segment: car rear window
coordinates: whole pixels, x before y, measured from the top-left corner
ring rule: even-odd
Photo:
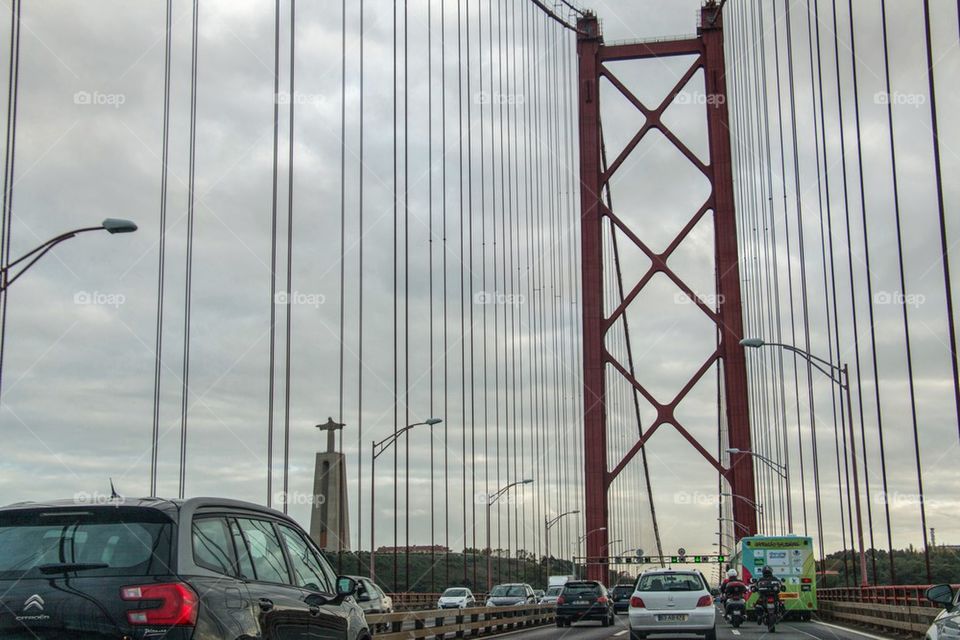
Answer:
[[[561,594],[563,587],[561,586],[551,586],[546,590],[546,595],[551,596],[557,596]]]
[[[599,595],[600,589],[598,585],[590,583],[583,583],[579,584],[567,584],[562,592],[566,596],[584,596],[588,595],[593,596]]]
[[[631,585],[619,585],[613,588],[613,594],[616,596],[631,595],[635,588]]]
[[[700,591],[704,589],[703,581],[695,574],[652,574],[643,576],[639,579],[637,590],[643,592],[676,591]]]
[[[171,574],[171,545],[173,524],[166,515],[155,509],[110,506],[100,508],[19,510],[0,513],[0,579],[18,579],[43,576],[38,567],[61,564],[106,564],[104,568],[86,569],[79,574],[85,576],[150,576]]]

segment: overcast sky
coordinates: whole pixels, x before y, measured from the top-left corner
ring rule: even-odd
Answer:
[[[472,514],[475,491],[495,490],[495,465],[511,466],[509,478],[535,477],[517,502],[527,549],[542,551],[542,517],[581,507],[576,489],[581,472],[578,253],[573,76],[576,62],[573,36],[548,23],[524,1],[492,2],[492,19],[506,34],[490,48],[491,4],[470,2],[470,84],[457,60],[457,1],[409,1],[408,162],[404,162],[403,32],[399,38],[399,406],[394,401],[393,2],[367,0],[361,92],[359,3],[347,2],[346,85],[341,85],[341,2],[299,2],[296,19],[292,305],[274,304],[270,297],[274,81],[273,2],[204,1],[199,12],[199,36],[187,493],[265,501],[270,311],[277,311],[274,492],[281,491],[285,312],[292,310],[290,513],[308,527],[314,453],[325,442],[312,427],[329,416],[342,419],[351,499],[352,546],[369,547],[369,440],[384,438],[407,419],[448,418],[433,436],[435,507],[431,510],[429,434],[410,435],[411,543],[429,543],[431,511],[437,542],[463,549],[461,496]],[[109,492],[108,476],[125,496],[148,494],[153,403],[160,223],[165,2],[50,1],[23,4],[12,255],[17,256],[58,232],[113,216],[134,218],[141,230],[130,236],[87,235],[60,246],[10,289],[0,426],[8,444],[0,458],[0,503]],[[929,523],[941,542],[956,543],[957,427],[952,399],[932,170],[920,2],[891,5],[893,80],[908,288],[918,408]],[[916,480],[899,305],[885,303],[899,292],[889,174],[878,1],[855,0],[865,180],[880,372],[895,547],[918,543]],[[159,495],[175,496],[178,490],[187,220],[191,5],[174,1],[159,469]],[[660,277],[631,305],[629,320],[638,378],[663,402],[670,399],[713,350],[713,329],[705,316]],[[656,133],[619,170],[613,182],[614,204],[655,250],[662,250],[709,194],[705,179]],[[709,552],[716,541],[717,475],[673,429],[665,425],[647,447],[664,548]],[[816,145],[805,4],[792,6],[801,199],[813,352],[832,354],[825,313]],[[878,451],[852,111],[848,13],[840,7],[841,78],[871,495],[879,547],[883,545]],[[842,361],[854,363],[832,20],[828,3],[820,2],[829,169]],[[731,95],[741,241],[756,225],[749,188],[767,178],[755,101],[733,82],[754,82],[753,34],[734,44],[728,24]],[[593,3],[608,41],[694,34],[699,1],[606,0]],[[780,168],[779,124],[770,125],[774,211],[782,309],[789,308],[788,272],[800,305],[792,131],[785,126],[785,178]],[[841,546],[830,382],[814,377],[826,549]],[[624,547],[655,547],[638,458],[613,487],[611,539],[622,538]],[[281,11],[277,288],[285,289],[288,168],[289,3]],[[952,114],[959,105],[950,81],[958,72],[956,6],[933,1],[940,114]],[[610,67],[647,104],[656,105],[693,61],[674,59]],[[664,118],[691,149],[706,161],[703,80],[699,73]],[[670,263],[703,296],[713,295],[712,238],[708,219],[677,252]],[[716,450],[716,378],[711,372],[678,410],[681,422]],[[621,382],[610,376],[611,468],[632,445],[636,429],[632,401]],[[643,122],[608,85],[601,90],[608,153],[613,158]],[[786,410],[791,462],[810,453],[810,423],[803,375],[798,402],[789,369]],[[958,126],[944,116],[940,122],[950,238],[956,223]],[[376,545],[392,544],[392,454],[377,461]],[[772,8],[775,4],[781,57],[785,55],[784,2],[764,2],[768,115],[777,118]],[[809,532],[816,536],[812,475],[792,472],[796,533],[804,533],[801,484],[806,490]],[[474,217],[474,269],[461,292],[461,200]],[[628,290],[650,264],[622,235],[619,240]],[[473,200],[460,191],[460,133],[471,133]],[[571,517],[552,542],[554,555],[569,555],[581,524]],[[341,182],[341,89],[346,94],[345,181]],[[341,183],[344,195],[344,296],[340,289]],[[477,392],[461,395],[461,371],[470,385],[470,344]],[[409,289],[405,297],[403,233],[409,231]],[[487,486],[483,426],[490,437],[492,474]],[[410,223],[403,226],[404,175],[409,181]],[[341,311],[344,318],[342,409],[339,369]],[[506,263],[517,284],[493,285]],[[484,319],[489,379],[482,392]],[[515,206],[500,207],[505,175]],[[461,358],[461,293],[468,326]],[[536,15],[536,43],[522,37]],[[645,429],[655,413],[640,400]],[[461,439],[474,426],[478,450]],[[443,321],[448,325],[445,395]],[[774,300],[766,297],[751,309],[765,313]],[[446,199],[449,225],[445,242],[441,217]],[[792,228],[787,262],[784,212]],[[9,35],[4,30],[3,69],[7,68]],[[359,360],[361,282],[363,361]],[[444,263],[449,310],[443,314]],[[615,331],[610,351],[624,353]],[[546,413],[531,413],[537,396]],[[504,243],[516,249],[504,264]],[[745,2],[740,18],[759,5]]]

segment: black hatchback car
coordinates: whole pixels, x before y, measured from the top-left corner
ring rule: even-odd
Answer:
[[[619,584],[613,587],[610,592],[611,597],[614,603],[614,609],[616,613],[627,612],[630,607],[630,600],[636,587],[632,584]]]
[[[572,622],[583,620],[599,620],[603,626],[609,626],[615,623],[615,615],[613,603],[604,585],[595,581],[570,581],[565,584],[562,592],[557,601],[556,612],[556,623],[557,627],[570,626]]]
[[[175,501],[152,499],[119,499],[96,505],[75,502],[23,503],[0,509],[0,638],[7,640],[148,640],[302,640],[306,638],[368,640],[370,636],[362,612],[353,597],[356,581],[336,575],[317,547],[292,519],[271,509],[233,500],[204,498]]]

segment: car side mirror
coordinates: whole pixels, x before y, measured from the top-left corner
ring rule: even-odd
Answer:
[[[929,587],[925,594],[927,599],[933,603],[949,609],[953,605],[954,593],[952,587],[948,584],[940,584]]]
[[[342,599],[356,594],[359,585],[355,579],[345,576],[340,576],[337,578],[336,589],[336,595]]]

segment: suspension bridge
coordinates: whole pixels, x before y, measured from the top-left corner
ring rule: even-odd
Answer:
[[[277,0],[248,7],[180,0],[116,7],[95,18],[87,7],[10,2],[7,26],[0,361],[4,433],[19,444],[5,456],[0,492],[5,501],[100,489],[109,475],[127,495],[226,495],[261,502],[306,521],[322,496],[313,489],[316,426],[329,417],[329,442],[344,464],[337,561],[399,593],[515,581],[544,582],[552,569],[607,581],[613,571],[636,572],[636,556],[732,555],[742,536],[798,534],[814,538],[820,585],[868,599],[881,587],[956,582],[956,453],[960,438],[960,399],[951,260],[956,239],[957,97],[950,89],[959,67],[960,8],[944,1],[876,2],[745,0],[597,6],[535,0],[364,0],[318,3]],[[7,291],[18,258],[45,238],[114,213],[137,221],[133,239],[86,238],[65,243]],[[64,417],[83,428],[64,437]],[[23,485],[33,467],[43,481]]]

